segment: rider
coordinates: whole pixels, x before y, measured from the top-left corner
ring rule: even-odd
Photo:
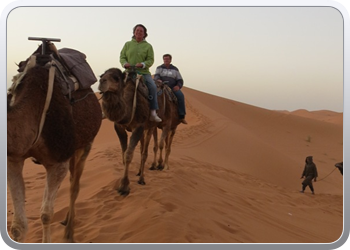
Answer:
[[[188,123],[185,119],[186,112],[185,107],[185,100],[184,95],[181,90],[182,86],[183,86],[184,82],[178,68],[171,64],[172,56],[169,54],[164,54],[163,57],[163,62],[165,63],[157,67],[154,77],[154,80],[158,82],[167,82],[166,84],[170,87],[177,98],[178,102],[178,109],[179,119],[181,123],[186,124]]]
[[[162,120],[158,116],[156,112],[158,109],[157,88],[154,82],[150,73],[149,68],[153,65],[154,61],[154,54],[152,45],[148,43],[145,39],[147,36],[147,29],[141,24],[137,24],[133,29],[133,36],[131,41],[126,42],[120,54],[120,62],[123,67],[127,69],[134,65],[138,68],[138,72],[143,75],[146,84],[149,91],[149,95],[150,103],[151,114],[149,119],[150,121],[161,122]]]

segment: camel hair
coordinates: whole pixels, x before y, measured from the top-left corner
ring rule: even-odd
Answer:
[[[169,170],[169,155],[170,157],[172,143],[177,127],[180,123],[178,112],[178,107],[177,100],[171,89],[166,84],[160,83],[156,83],[159,95],[158,96],[158,102],[159,108],[158,115],[162,120],[154,129],[153,135],[154,141],[154,158],[150,170],[162,170],[164,169]],[[162,131],[160,139],[158,144],[158,140],[157,127]],[[157,157],[158,147],[160,151],[157,165]],[[162,154],[165,145],[165,149],[164,160]]]
[[[122,157],[124,168],[124,174],[117,189],[120,194],[124,196],[128,195],[130,191],[128,174],[129,170],[129,166],[133,158],[134,151],[139,141],[141,144],[141,162],[138,175],[139,177],[138,183],[141,185],[145,185],[144,174],[144,167],[148,154],[148,146],[156,123],[149,120],[150,111],[149,102],[146,95],[140,91],[140,86],[147,87],[142,83],[142,79],[140,79],[141,84],[136,92],[136,105],[134,109],[135,82],[132,78],[132,74],[127,76],[126,73],[117,68],[110,68],[101,75],[98,88],[102,94],[102,109],[105,115],[110,121],[114,122],[114,128],[120,141],[122,152]],[[132,132],[129,141],[127,132]],[[135,111],[133,115],[133,108]]]
[[[41,133],[39,135],[39,126],[48,89],[49,69],[35,64],[36,60],[35,56],[31,56],[29,62],[27,59],[26,73],[17,86],[13,88],[8,96],[7,117],[7,180],[13,203],[14,215],[10,230],[13,240],[24,243],[28,227],[25,209],[25,186],[23,172],[25,158],[33,157],[45,167],[46,173],[46,184],[41,209],[41,219],[43,231],[42,242],[51,242],[50,227],[54,212],[54,202],[59,188],[69,169],[70,173],[70,198],[69,209],[65,221],[61,224],[65,224],[64,240],[68,242],[74,242],[74,234],[75,202],[78,196],[80,179],[86,159],[89,153],[94,139],[100,127],[102,118],[100,105],[96,96],[91,88],[74,91],[71,96],[77,101],[72,105],[63,94],[55,77],[52,96]],[[29,69],[28,65],[33,65]]]

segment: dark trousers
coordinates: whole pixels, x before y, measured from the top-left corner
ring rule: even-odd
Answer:
[[[310,189],[313,193],[314,191],[313,185],[312,183],[312,179],[315,177],[311,176],[307,176],[302,183],[302,191],[303,189],[303,192],[308,185]]]
[[[180,89],[177,91],[173,91],[173,92],[177,98],[178,102],[178,110],[179,116],[183,116],[183,118],[186,114],[185,105],[185,100],[184,95]]]

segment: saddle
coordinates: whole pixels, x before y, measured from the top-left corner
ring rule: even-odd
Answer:
[[[156,82],[157,90],[157,95],[159,96],[163,94],[164,93],[168,97],[169,101],[173,102],[177,104],[177,98],[171,89],[167,84],[161,83]]]
[[[35,66],[33,63],[29,64],[31,58],[34,56],[36,57],[36,65],[47,67],[53,66],[57,69],[55,75],[56,79],[59,83],[63,95],[71,95],[75,91],[79,89],[87,89],[91,87],[97,80],[91,68],[86,60],[86,55],[76,50],[68,48],[57,50],[54,44],[50,42],[47,47],[45,54],[43,55],[40,53],[42,45],[39,46],[37,50],[33,53],[31,57],[26,60],[19,63],[19,67],[18,72],[20,73],[13,77],[13,84],[18,85],[20,81],[23,77],[29,68]]]
[[[145,83],[144,82],[142,75],[138,74],[135,72],[125,72],[125,77],[124,82],[127,82],[127,79],[131,79],[136,86],[137,84],[137,88],[138,92],[142,94],[142,96],[143,96],[148,99],[149,97],[149,92],[147,87]]]
[[[144,83],[142,75],[132,72],[130,73],[128,72],[127,71],[125,81],[127,78],[131,78],[134,83],[138,86],[138,91],[145,97],[149,99],[150,99],[149,95],[149,91],[145,83]],[[156,82],[157,90],[157,95],[159,96],[163,94],[163,93],[168,97],[169,101],[176,103],[177,103],[177,98],[169,86],[163,83],[160,83]],[[136,80],[140,82],[137,84]]]
[[[90,66],[86,60],[86,55],[79,51],[72,49],[68,48],[64,48],[57,50],[54,44],[50,42],[49,47],[52,52],[53,52],[50,56],[52,61],[54,61],[54,65],[58,70],[56,73],[56,79],[60,82],[61,88],[63,95],[68,95],[75,91],[79,89],[87,89],[91,87],[97,80]]]

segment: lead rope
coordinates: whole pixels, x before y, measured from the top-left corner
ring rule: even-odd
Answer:
[[[318,180],[318,182],[323,180],[327,177],[335,170],[337,169],[335,167],[328,175],[320,180]]]
[[[136,109],[137,99],[137,92],[140,79],[143,76],[138,74],[137,73],[136,83],[134,95],[133,104],[132,115],[130,120],[128,124],[126,125],[129,125],[132,121],[134,117]],[[125,82],[127,78],[127,77],[126,75]]]
[[[33,144],[33,145],[36,144],[40,137],[44,124],[46,116],[46,113],[49,107],[49,105],[51,101],[53,91],[53,87],[55,72],[55,67],[51,65],[50,69],[49,70],[49,74],[48,87],[46,99],[40,122],[39,127],[39,129],[35,140]]]

